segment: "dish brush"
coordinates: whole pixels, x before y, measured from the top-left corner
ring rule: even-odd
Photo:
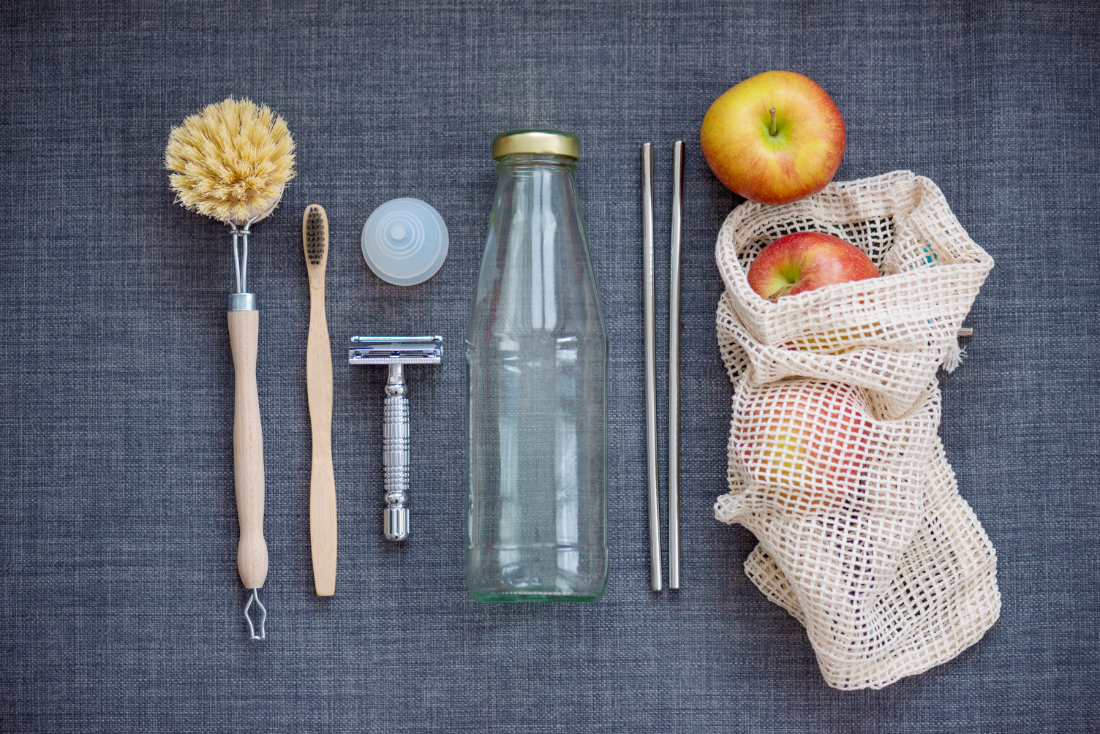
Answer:
[[[234,452],[235,491],[240,531],[237,568],[244,586],[251,591],[244,612],[252,639],[265,639],[266,610],[259,600],[258,591],[264,584],[268,569],[268,550],[263,536],[264,474],[261,425],[256,375],[259,322],[255,295],[247,291],[248,239],[251,225],[267,217],[275,209],[289,180],[294,176],[294,145],[284,120],[274,115],[268,107],[231,97],[187,118],[182,125],[171,130],[165,156],[166,168],[172,171],[169,182],[178,202],[188,209],[229,225],[233,237],[236,289],[228,298],[228,326],[235,373]],[[258,633],[249,612],[254,602],[260,614]]]

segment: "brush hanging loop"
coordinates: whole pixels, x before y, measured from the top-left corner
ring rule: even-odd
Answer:
[[[244,616],[247,621],[249,627],[250,639],[255,640],[262,640],[266,639],[265,623],[267,614],[266,609],[259,599],[258,594],[258,588],[253,588],[245,607],[244,612]],[[259,632],[258,635],[250,613],[250,608],[253,603],[256,604],[260,615],[259,620]]]

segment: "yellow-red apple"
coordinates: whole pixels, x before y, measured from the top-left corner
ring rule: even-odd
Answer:
[[[800,380],[759,388],[753,393],[735,425],[734,444],[744,470],[779,506],[794,510],[823,510],[837,505],[858,488],[862,477],[868,470],[874,425],[856,398],[855,389],[844,385],[806,380]]]
[[[752,77],[729,89],[712,104],[703,120],[700,139],[703,154],[712,171],[725,186],[746,199],[769,205],[784,204],[801,199],[819,191],[832,180],[841,162],[846,142],[844,121],[834,101],[819,85],[804,75],[786,71],[769,71]]]
[[[788,234],[767,245],[751,263],[747,276],[750,287],[759,295],[774,302],[782,297],[816,289],[827,285],[876,277],[880,275],[873,262],[863,251],[842,239],[824,233],[807,231]]]

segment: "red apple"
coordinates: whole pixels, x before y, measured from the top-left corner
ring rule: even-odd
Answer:
[[[758,388],[749,397],[735,425],[733,444],[744,470],[778,505],[791,510],[821,510],[838,505],[857,488],[869,467],[874,425],[856,398],[856,389],[845,385],[804,380],[799,380]]]
[[[846,142],[844,121],[834,101],[819,85],[804,75],[785,71],[768,71],[743,81],[727,91],[712,104],[705,116],[701,131],[701,148],[708,165],[722,183],[740,196],[763,204],[777,205],[799,200],[819,191],[831,181],[841,162]]]
[[[779,238],[765,247],[751,263],[747,276],[749,285],[756,293],[773,302],[782,297],[816,289],[827,285],[876,277],[880,274],[871,259],[862,251],[853,245],[834,236],[818,232],[797,232]]]

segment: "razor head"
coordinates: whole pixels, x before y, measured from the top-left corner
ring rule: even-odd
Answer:
[[[350,339],[353,345],[349,350],[349,364],[358,365],[425,364],[440,364],[442,356],[442,336],[399,337],[371,336],[354,336]]]

